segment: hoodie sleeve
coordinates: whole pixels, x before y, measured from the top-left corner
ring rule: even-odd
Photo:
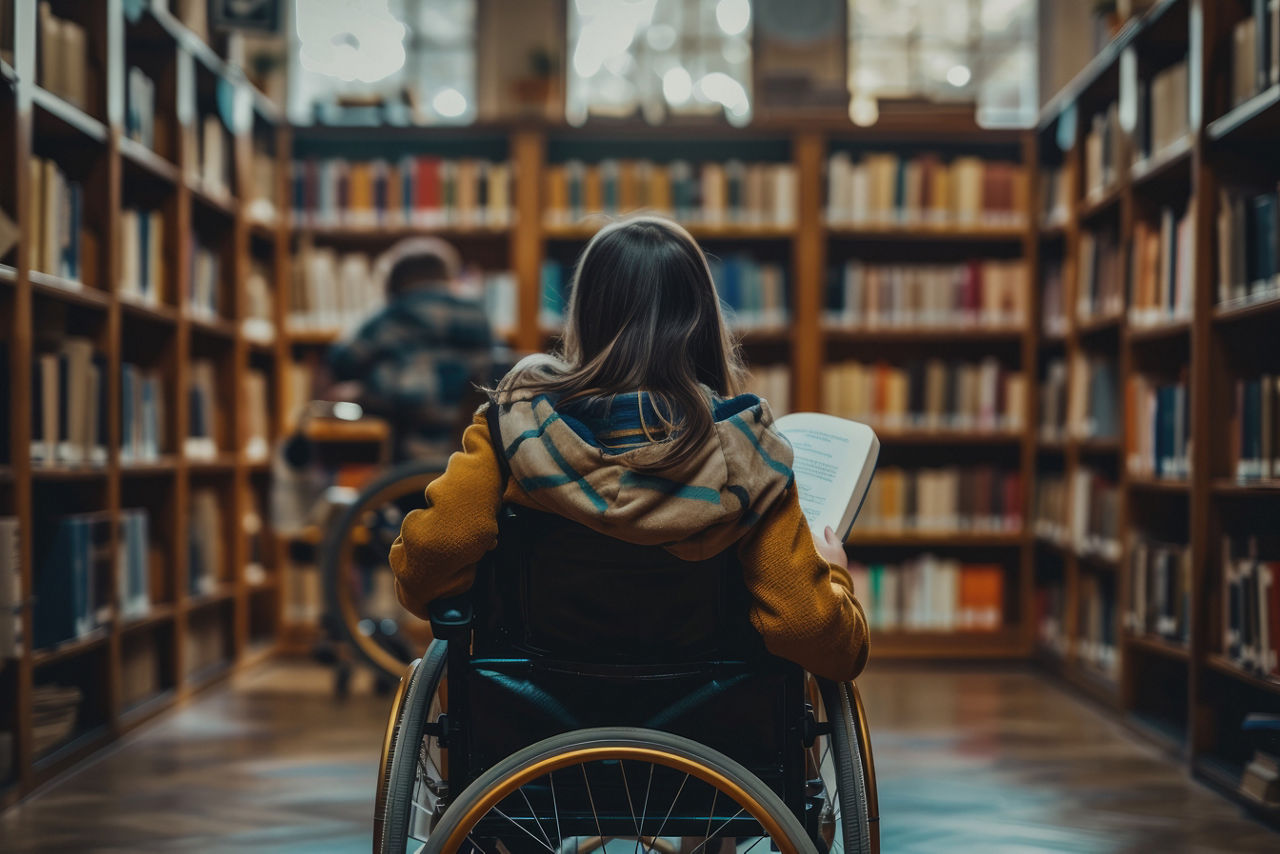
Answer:
[[[798,663],[813,674],[840,681],[854,679],[865,667],[869,653],[869,631],[863,609],[855,597],[849,572],[819,557],[793,487],[775,503],[737,547],[747,588],[753,599],[751,619],[771,653]]]
[[[446,471],[426,487],[427,508],[410,512],[403,521],[401,532],[391,549],[389,559],[395,576],[397,595],[402,605],[417,616],[427,618],[429,604],[436,599],[460,594],[468,590],[474,581],[475,565],[497,542],[497,517],[502,501],[502,478],[483,414],[478,416],[463,434],[463,450],[450,456]]]

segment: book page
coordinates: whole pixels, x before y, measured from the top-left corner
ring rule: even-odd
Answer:
[[[849,437],[817,429],[790,428],[785,434],[791,443],[795,453],[793,466],[801,508],[812,530],[820,533],[827,525],[839,532],[839,523],[847,501],[850,483],[841,484],[841,461],[849,459],[851,444]],[[843,480],[850,481],[856,479],[856,473],[851,475],[846,465]]]

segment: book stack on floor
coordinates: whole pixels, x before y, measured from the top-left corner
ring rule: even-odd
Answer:
[[[1190,127],[1189,114],[1190,94],[1187,62],[1185,58],[1152,75],[1149,81],[1143,81],[1139,88],[1138,124],[1134,132],[1135,153],[1140,162],[1155,159],[1187,139]]]
[[[163,446],[165,405],[163,378],[159,371],[126,363],[121,366],[121,461],[125,463],[156,460],[167,450]]]
[[[1035,536],[1062,547],[1068,547],[1071,542],[1071,533],[1067,520],[1068,507],[1066,481],[1062,475],[1046,474],[1036,478],[1033,509],[1034,519],[1033,523]]]
[[[24,627],[22,621],[22,592],[20,539],[21,535],[16,517],[0,517],[0,663],[20,657],[25,647]]]
[[[1078,256],[1078,288],[1076,315],[1078,321],[1115,318],[1124,314],[1125,280],[1124,256],[1114,230],[1105,228],[1098,232],[1084,231],[1080,234]]]
[[[826,214],[829,225],[858,226],[994,226],[1015,227],[1025,223],[1028,193],[1026,172],[1015,162],[965,155],[946,160],[936,153],[909,157],[891,152],[869,152],[855,157],[841,150],[831,154],[827,165],[828,197]]]
[[[906,469],[895,467],[883,467],[878,470],[864,503],[854,537],[882,532],[954,533],[959,532],[1013,532],[1022,529],[1022,480],[1019,472],[988,466]]]
[[[1236,384],[1231,453],[1236,481],[1244,483],[1280,479],[1280,375],[1266,374],[1250,379],[1237,379]]]
[[[106,359],[88,338],[69,337],[64,339],[58,352],[39,354],[33,365],[31,408],[31,462],[36,466],[81,465],[105,465],[107,461],[108,409],[106,400],[108,384]]]
[[[119,294],[132,300],[152,305],[159,305],[165,301],[164,224],[163,213],[155,210],[124,209],[121,214],[120,225],[120,242],[121,260]]]
[[[1066,361],[1057,357],[1047,363],[1044,376],[1040,385],[1040,401],[1038,435],[1042,442],[1061,442],[1067,438],[1068,390],[1068,374]]]
[[[1190,208],[1178,215],[1172,208],[1166,207],[1161,210],[1158,229],[1142,219],[1135,223],[1133,273],[1129,302],[1129,324],[1139,327],[1189,319],[1192,311],[1193,271],[1192,267],[1193,225]]]
[[[878,430],[914,430],[972,432],[1014,432],[1021,429],[1025,403],[1025,379],[1022,373],[1010,369],[993,356],[978,362],[961,362],[938,359],[914,360],[902,366],[854,361],[830,364],[824,369],[823,382],[825,409],[830,413],[869,424]]]
[[[42,649],[88,636],[110,623],[114,610],[112,529],[116,522],[108,513],[99,512],[72,514],[45,520],[44,530],[36,543],[35,603],[33,622],[33,646]]]
[[[391,160],[351,161],[335,158],[294,161],[291,174],[291,198],[295,226],[360,228],[407,227],[497,228],[510,226],[514,218],[511,189],[512,173],[509,163],[470,159],[442,159],[431,155]]]
[[[1270,86],[1280,82],[1280,6],[1273,0],[1252,0],[1252,13],[1237,22],[1232,33],[1230,88],[1230,105],[1235,106],[1241,104]]]
[[[188,530],[188,592],[195,596],[208,595],[216,592],[222,582],[224,547],[224,531],[220,495],[214,488],[202,487],[193,490],[191,497],[190,523]]]
[[[1084,184],[1086,199],[1092,200],[1100,198],[1114,187],[1128,164],[1124,162],[1123,147],[1126,135],[1120,123],[1118,103],[1113,101],[1103,110],[1092,116],[1087,134],[1084,140]]]
[[[86,112],[92,106],[89,102],[89,75],[86,63],[88,55],[88,42],[85,28],[78,23],[55,15],[49,2],[40,2],[38,15],[39,45],[37,81],[40,86]]]
[[[1073,437],[1079,439],[1114,439],[1120,436],[1119,406],[1116,364],[1113,359],[1102,356],[1091,356],[1078,350],[1072,356],[1067,413],[1068,427]]]
[[[1191,553],[1188,546],[1156,542],[1139,535],[1132,535],[1128,553],[1128,579],[1129,601],[1125,616],[1125,627],[1131,635],[1155,637],[1183,645],[1189,643],[1191,595]]]
[[[223,446],[220,428],[221,420],[218,416],[217,379],[217,370],[213,361],[208,359],[196,359],[191,362],[188,393],[188,433],[184,442],[184,455],[190,459],[201,460],[211,460],[217,457]]]
[[[1242,729],[1254,737],[1257,748],[1241,779],[1240,792],[1252,802],[1271,808],[1280,807],[1280,715],[1274,714],[1257,713],[1246,716]]]
[[[151,580],[150,563],[151,559],[150,520],[148,511],[138,508],[120,510],[119,554],[117,560],[120,617],[125,620],[144,617],[151,611]]]
[[[941,632],[976,631],[996,631],[1004,625],[1004,568],[997,564],[973,564],[926,554],[899,564],[851,564],[850,571],[872,630],[936,631]]]
[[[1132,475],[1184,480],[1190,476],[1190,456],[1191,442],[1187,387],[1185,380],[1177,383],[1160,383],[1142,374],[1131,374],[1127,383],[1125,410],[1126,422],[1125,448],[1128,470]]]
[[[852,328],[981,326],[1006,328],[1018,326],[1026,321],[1028,293],[1027,267],[1023,261],[984,260],[952,265],[884,265],[852,260],[830,274],[823,319],[827,325]]]
[[[316,331],[337,334],[347,330],[377,310],[385,299],[382,283],[374,273],[373,263],[368,254],[357,252],[340,254],[332,248],[305,246],[294,264],[294,275],[288,314],[289,332]]]
[[[1217,218],[1217,235],[1219,243],[1217,281],[1217,300],[1220,306],[1234,307],[1258,301],[1280,297],[1280,235],[1277,209],[1280,204],[1276,189],[1272,187],[1261,193],[1255,190],[1225,189],[1220,191]]]
[[[1242,540],[1224,537],[1222,543],[1223,587],[1222,640],[1224,653],[1235,665],[1248,672],[1275,679],[1280,677],[1280,543],[1275,538],[1275,530],[1267,531],[1265,538],[1251,537]]]
[[[1098,558],[1108,561],[1118,560],[1121,551],[1119,526],[1120,492],[1114,481],[1094,470],[1082,467],[1075,470],[1072,482],[1070,515],[1072,529],[1071,540],[1076,552],[1081,556]]]
[[[546,166],[544,220],[549,227],[575,225],[591,214],[616,215],[630,211],[645,211],[670,216],[689,226],[791,227],[796,221],[796,170],[790,162],[749,164],[739,160],[696,164],[683,160],[662,164],[650,161],[622,159],[589,164],[576,160]]]
[[[149,149],[155,147],[155,106],[156,102],[154,81],[139,67],[129,67],[126,88],[125,136]]]
[[[1077,659],[1099,671],[1105,678],[1112,680],[1116,678],[1118,668],[1115,589],[1109,580],[1093,573],[1083,573],[1080,577],[1080,602],[1078,631],[1074,651]]]
[[[83,227],[83,191],[80,183],[69,179],[57,162],[33,156],[30,160],[32,217],[35,228],[29,236],[32,269],[57,276],[69,281],[80,282],[87,278],[82,262],[96,253],[96,247],[85,244],[95,240],[92,232]]]
[[[190,268],[188,276],[188,290],[186,304],[189,313],[194,317],[207,320],[218,319],[220,312],[221,263],[218,253],[203,245],[198,234],[193,231],[190,237]]]

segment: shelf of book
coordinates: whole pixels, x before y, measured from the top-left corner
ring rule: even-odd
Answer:
[[[1126,335],[1131,344],[1141,345],[1151,342],[1165,343],[1172,339],[1184,338],[1189,336],[1191,331],[1191,319],[1177,319],[1164,321],[1146,325],[1137,325],[1129,324],[1126,328]]]
[[[1189,661],[1190,657],[1189,647],[1159,637],[1135,635],[1127,635],[1124,639],[1125,643],[1146,652],[1183,662]]]
[[[96,630],[86,636],[51,647],[33,650],[31,658],[33,669],[52,665],[88,653],[96,651],[110,641],[111,635],[109,628],[105,627]]]
[[[107,292],[87,286],[77,281],[42,272],[32,270],[27,273],[33,294],[97,310],[106,311],[111,303]]]
[[[830,238],[849,241],[923,243],[969,243],[980,244],[1021,243],[1026,237],[1026,226],[957,226],[922,223],[917,225],[885,226],[866,225],[860,226],[828,225],[826,230]]]
[[[1274,139],[1274,135],[1280,128],[1280,82],[1258,93],[1207,125],[1206,134],[1211,141],[1219,142],[1246,139]]]
[[[1143,476],[1129,474],[1126,479],[1127,485],[1132,489],[1150,492],[1161,492],[1171,494],[1186,495],[1190,493],[1191,486],[1190,481],[1186,479]]]
[[[1280,696],[1280,679],[1259,675],[1248,671],[1240,667],[1229,658],[1225,656],[1211,653],[1206,659],[1206,665],[1216,672],[1250,685],[1261,690]]]
[[[912,531],[883,532],[879,531],[860,531],[856,527],[846,544],[851,548],[864,547],[885,547],[919,549],[960,547],[964,548],[1018,548],[1026,543],[1025,535],[1018,533],[956,531],[950,532]]]
[[[1020,342],[1026,334],[1024,327],[1010,326],[986,327],[976,324],[971,326],[929,327],[915,327],[886,325],[854,328],[834,326],[825,327],[822,333],[830,342],[884,342],[921,343],[974,342],[1012,343]]]
[[[37,123],[52,123],[55,127],[49,129],[52,135],[73,137],[105,145],[109,137],[107,125],[56,95],[38,86],[32,86],[30,90],[32,102],[36,112],[34,119]]]
[[[1232,479],[1222,478],[1213,480],[1210,485],[1211,494],[1226,497],[1237,497],[1280,496],[1280,479],[1270,479],[1247,482],[1242,482]]]
[[[126,136],[119,138],[118,142],[120,154],[128,164],[142,171],[153,178],[175,187],[183,181],[178,167],[136,140]]]
[[[1242,304],[1226,304],[1215,306],[1213,313],[1213,320],[1215,324],[1227,325],[1238,321],[1268,318],[1272,315],[1280,315],[1280,290],[1273,295],[1267,298]]]

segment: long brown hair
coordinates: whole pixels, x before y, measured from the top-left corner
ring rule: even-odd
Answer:
[[[715,287],[704,253],[686,229],[665,218],[645,214],[613,223],[598,231],[581,253],[574,273],[561,351],[554,357],[538,361],[504,379],[498,390],[500,399],[507,400],[512,393],[528,394],[549,393],[562,401],[607,398],[636,391],[648,396],[659,419],[665,452],[636,468],[655,469],[684,462],[709,440],[714,430],[713,414],[703,386],[726,398],[742,392],[744,371],[735,341],[725,325]]]

